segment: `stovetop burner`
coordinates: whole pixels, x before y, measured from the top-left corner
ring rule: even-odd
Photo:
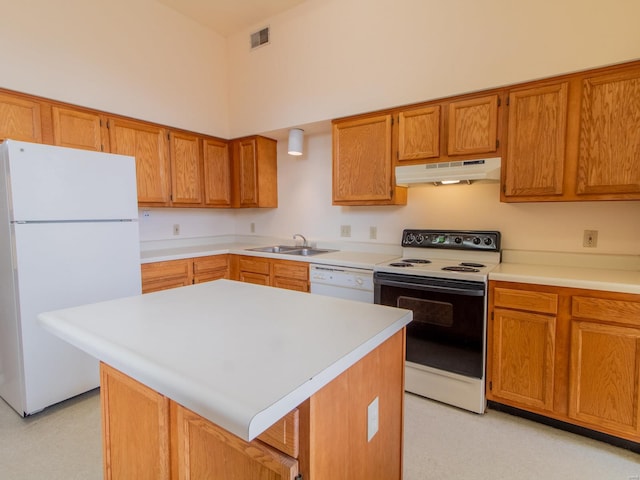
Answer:
[[[400,261],[402,262],[393,262],[389,264],[389,266],[396,267],[413,267],[413,264],[404,262],[405,261]]]
[[[414,264],[427,264],[431,263],[431,260],[425,259],[421,259],[412,258],[408,259],[403,259],[400,261],[407,263]]]
[[[466,272],[474,273],[480,271],[479,269],[468,266],[459,265],[457,266],[452,266],[444,267],[441,269],[445,271]]]
[[[486,265],[479,263],[465,262],[463,262],[458,265],[462,266],[478,268],[482,268],[486,267]]]

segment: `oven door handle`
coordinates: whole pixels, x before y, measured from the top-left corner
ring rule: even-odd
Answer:
[[[409,288],[422,291],[426,291],[457,294],[468,296],[484,296],[486,291],[482,288],[463,288],[447,286],[433,285],[427,285],[394,281],[392,280],[384,280],[376,282],[380,285],[393,286],[403,288]]]

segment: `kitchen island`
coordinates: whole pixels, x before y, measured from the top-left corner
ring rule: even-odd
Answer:
[[[136,478],[293,478],[300,472],[304,479],[346,478],[400,479],[402,474],[402,425],[404,372],[404,326],[412,319],[409,311],[224,280],[41,314],[40,321],[51,332],[101,360],[105,479]]]

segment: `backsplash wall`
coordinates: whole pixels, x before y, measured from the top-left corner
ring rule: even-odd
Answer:
[[[278,141],[278,183],[279,205],[277,209],[245,209],[239,210],[151,209],[152,218],[140,224],[142,241],[178,237],[172,236],[172,223],[181,223],[181,237],[235,234],[250,235],[251,222],[255,224],[255,234],[290,239],[294,233],[302,233],[311,241],[371,242],[385,244],[399,244],[402,228],[482,229],[499,230],[503,236],[503,248],[591,253],[640,254],[640,202],[597,202],[500,204],[498,183],[444,186],[418,186],[409,188],[408,205],[396,207],[340,207],[331,205],[331,133],[323,133],[305,137],[305,154],[301,157],[292,157],[286,154],[286,141]],[[582,247],[582,236],[585,229],[599,231],[597,248],[590,249]],[[340,238],[340,225],[351,225],[351,238]],[[369,240],[371,226],[377,227],[377,240]]]

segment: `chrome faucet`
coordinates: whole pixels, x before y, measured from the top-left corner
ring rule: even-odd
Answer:
[[[294,240],[296,240],[296,237],[301,237],[303,241],[303,247],[308,247],[308,243],[306,238],[301,234],[294,234],[293,237]]]

